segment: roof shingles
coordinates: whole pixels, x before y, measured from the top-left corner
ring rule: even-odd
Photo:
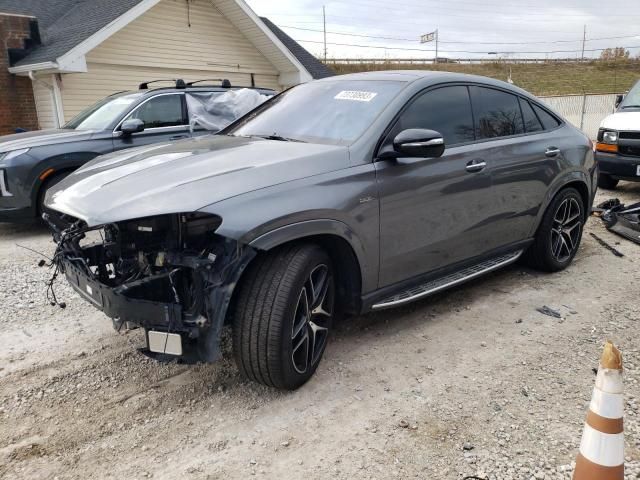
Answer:
[[[18,62],[17,66],[55,61],[62,56],[141,2],[143,0],[111,0],[107,1],[85,0],[0,0],[0,12],[34,16],[38,21],[43,45],[35,47],[25,58]],[[331,70],[268,19],[260,18],[264,23],[315,79],[325,78],[334,75]]]
[[[335,73],[313,55],[305,49],[266,17],[260,17],[263,22],[298,60],[304,66],[314,79],[319,79],[329,77],[335,75]]]
[[[54,61],[84,41],[142,1],[143,0],[109,0],[108,2],[89,0],[0,0],[0,12],[21,14],[34,16],[38,21],[41,33],[42,45],[37,47],[26,57],[16,65],[26,65]]]

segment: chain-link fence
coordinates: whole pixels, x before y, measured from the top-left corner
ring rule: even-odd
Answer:
[[[338,74],[366,71],[393,70],[430,70],[447,71],[485,76],[505,81],[520,87],[540,97],[553,109],[562,115],[592,138],[596,136],[601,121],[614,110],[616,94],[627,92],[640,77],[640,59],[618,59],[609,61],[595,60],[584,61],[568,60],[528,59],[502,59],[498,60],[466,59],[448,60],[444,63],[433,64],[433,60],[415,59],[333,59],[326,62]]]
[[[616,94],[589,95],[571,95],[561,96],[539,97],[555,111],[559,113],[574,125],[579,128],[591,138],[595,140],[597,136],[598,129],[603,119],[614,111],[615,108]]]

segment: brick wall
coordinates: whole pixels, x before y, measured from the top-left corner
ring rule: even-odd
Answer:
[[[14,133],[16,128],[23,128],[29,130],[39,129],[31,81],[28,77],[19,77],[8,72],[9,65],[8,48],[23,48],[24,40],[30,36],[29,18],[4,14],[0,14],[0,135]]]

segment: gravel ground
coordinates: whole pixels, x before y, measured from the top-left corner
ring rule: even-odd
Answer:
[[[556,275],[541,274],[518,265],[408,307],[363,316],[338,325],[316,377],[297,392],[282,393],[241,380],[229,355],[215,365],[190,366],[154,363],[135,351],[144,342],[139,331],[115,334],[106,318],[75,295],[62,281],[55,290],[67,309],[49,306],[43,294],[49,270],[37,267],[38,256],[15,245],[19,244],[50,253],[52,246],[48,236],[40,227],[0,225],[0,329],[0,477],[13,479],[160,478],[210,479],[281,478],[404,478],[461,479],[470,474],[489,479],[570,479],[595,378],[592,371],[607,337],[619,345],[625,357],[627,479],[640,478],[640,305],[638,301],[640,247],[606,231],[595,217],[588,224],[584,241],[573,267]],[[640,200],[640,184],[625,184],[614,194],[629,203]],[[589,235],[592,231],[626,254],[615,258]],[[562,319],[542,315],[535,309],[546,305],[562,312]],[[612,196],[600,192],[598,201]]]

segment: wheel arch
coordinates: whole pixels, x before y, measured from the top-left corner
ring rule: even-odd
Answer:
[[[281,227],[266,233],[252,241],[249,245],[259,252],[268,252],[276,248],[295,242],[302,242],[315,243],[323,247],[332,259],[336,272],[338,288],[339,304],[344,305],[344,313],[353,314],[360,314],[363,284],[368,273],[364,253],[364,247],[355,234],[347,225],[339,221],[327,219],[301,222]]]
[[[591,200],[591,193],[586,175],[582,172],[571,172],[557,179],[549,190],[537,215],[536,221],[533,230],[529,233],[532,238],[539,228],[545,213],[557,195],[563,190],[567,188],[574,188],[579,192],[584,204],[585,216],[585,222],[590,214]]]
[[[41,212],[39,212],[40,205],[40,201],[53,181],[61,176],[67,176],[80,167],[80,165],[73,167],[66,167],[58,169],[48,169],[43,171],[39,176],[35,187],[32,194],[32,203],[34,206],[34,211],[37,216],[39,216]],[[43,179],[41,179],[41,176],[50,170],[54,170]]]

